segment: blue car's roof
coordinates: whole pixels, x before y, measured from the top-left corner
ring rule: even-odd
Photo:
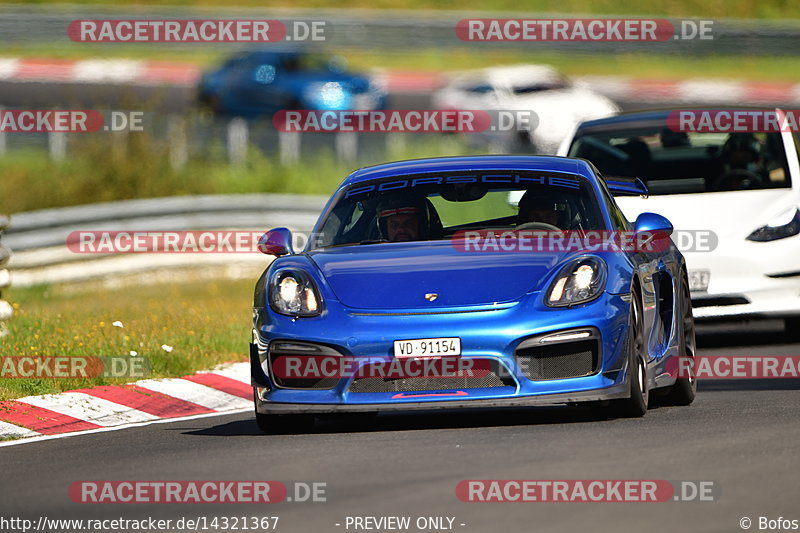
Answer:
[[[593,180],[594,174],[590,166],[585,160],[553,156],[493,155],[483,155],[481,156],[464,156],[431,158],[399,161],[362,168],[349,175],[343,182],[342,186],[385,177],[433,172],[453,172],[477,170],[520,170],[543,171],[577,174]]]

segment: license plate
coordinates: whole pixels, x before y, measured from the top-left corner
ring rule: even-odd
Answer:
[[[706,270],[690,270],[688,273],[689,288],[691,292],[704,292],[708,290],[710,275],[710,271]]]
[[[394,354],[396,358],[423,358],[428,357],[459,356],[461,352],[460,338],[430,338],[426,339],[400,340],[394,341]]]

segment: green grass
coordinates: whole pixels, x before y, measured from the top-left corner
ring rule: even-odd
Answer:
[[[444,49],[432,48],[397,50],[381,50],[327,49],[328,53],[340,55],[348,60],[349,67],[360,72],[378,69],[424,71],[435,73],[482,68],[504,64],[527,63],[539,63],[550,64],[568,76],[609,75],[661,79],[680,79],[692,77],[746,79],[760,81],[776,81],[797,82],[797,72],[800,62],[796,56],[724,55],[692,56],[664,54],[625,53],[605,54],[576,54],[507,48],[503,49],[488,47],[483,49],[458,47]],[[90,48],[77,44],[7,45],[1,56],[67,59],[132,59],[192,63],[203,69],[213,68],[237,49],[224,47],[175,49],[150,46],[113,46]]]
[[[343,179],[356,165],[339,163],[331,150],[322,150],[311,156],[304,156],[299,164],[285,165],[252,149],[245,165],[230,165],[221,151],[213,150],[189,162],[185,168],[175,170],[170,165],[165,148],[143,133],[130,133],[127,145],[115,150],[106,135],[75,147],[63,162],[51,161],[44,150],[10,150],[0,160],[0,212],[11,213],[39,209],[129,199],[202,194],[266,193],[331,194]],[[429,135],[410,138],[406,148],[388,151],[386,160],[471,153],[457,139]],[[383,161],[367,159],[362,164],[373,164]]]
[[[798,81],[797,71],[800,66],[800,58],[791,56],[700,56],[656,55],[636,53],[600,54],[567,54],[555,52],[528,52],[520,50],[488,50],[477,52],[473,49],[455,48],[445,52],[435,49],[428,49],[413,53],[349,52],[346,57],[352,67],[358,69],[381,68],[400,70],[406,69],[436,72],[464,70],[519,63],[539,63],[550,64],[566,75],[573,77],[588,75],[624,76],[659,79],[681,79],[693,77],[712,78],[733,78],[760,81]]]
[[[524,3],[512,0],[339,0],[335,3],[328,0],[230,0],[224,3],[218,0],[137,0],[136,4],[154,6],[163,5],[218,7],[227,6],[307,8],[325,8],[338,7],[392,9],[445,9],[467,11],[556,12],[568,14],[620,14],[683,17],[702,17],[783,18],[800,17],[800,4],[791,0],[742,0],[735,2],[720,0],[674,0],[669,2],[649,0],[562,0],[556,4],[545,0],[530,0]],[[24,2],[44,5],[55,4],[111,4],[110,0],[25,0]],[[121,6],[125,3],[115,2]]]
[[[432,197],[431,200],[445,227],[461,225],[491,219],[515,215],[518,209],[508,203],[508,192],[491,192],[479,199],[471,201],[467,204],[448,201],[440,197]]]
[[[79,292],[61,287],[41,286],[29,288],[11,288],[6,295],[16,310],[9,324],[10,334],[0,340],[0,354],[8,356],[127,356],[131,350],[138,352],[138,356],[149,360],[154,377],[171,377],[184,375],[222,363],[247,360],[251,315],[253,280],[141,286],[114,290],[95,289]],[[0,379],[0,400],[57,392],[100,385],[127,383],[131,379],[40,379]],[[161,349],[162,345],[173,346],[173,351],[169,353]],[[123,328],[112,326],[115,321],[123,322]]]

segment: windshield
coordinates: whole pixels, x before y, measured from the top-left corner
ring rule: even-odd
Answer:
[[[495,172],[488,173],[426,174],[396,177],[354,184],[340,193],[313,242],[319,247],[449,239],[458,231],[491,229],[590,230],[605,229],[603,216],[589,182],[585,178],[570,174],[526,172]]]
[[[516,85],[512,88],[512,92],[517,95],[556,90],[562,90],[568,88],[568,84],[564,81],[547,81],[549,82],[532,83],[521,85]]]
[[[585,134],[574,140],[568,156],[588,159],[606,176],[639,177],[644,181],[652,195],[790,187],[791,185],[782,140],[779,133],[716,133],[676,132],[664,127],[650,127]]]

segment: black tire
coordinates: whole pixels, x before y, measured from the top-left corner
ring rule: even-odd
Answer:
[[[694,360],[696,353],[695,327],[694,322],[688,282],[684,276],[681,280],[681,325],[680,348],[680,357],[685,357]],[[695,400],[697,385],[696,378],[690,377],[679,377],[666,395],[662,399],[661,403],[667,405],[688,406]],[[684,368],[679,362],[678,368]]]
[[[800,316],[794,316],[792,317],[786,317],[784,320],[785,332],[785,336],[788,341],[793,342],[800,342]]]
[[[642,312],[642,308],[639,296],[636,291],[631,291],[631,306],[629,318],[629,332],[627,342],[628,358],[628,381],[630,385],[630,397],[623,399],[611,401],[610,410],[613,416],[625,418],[635,418],[644,416],[648,409],[649,393],[646,365],[644,359],[645,350]]]

